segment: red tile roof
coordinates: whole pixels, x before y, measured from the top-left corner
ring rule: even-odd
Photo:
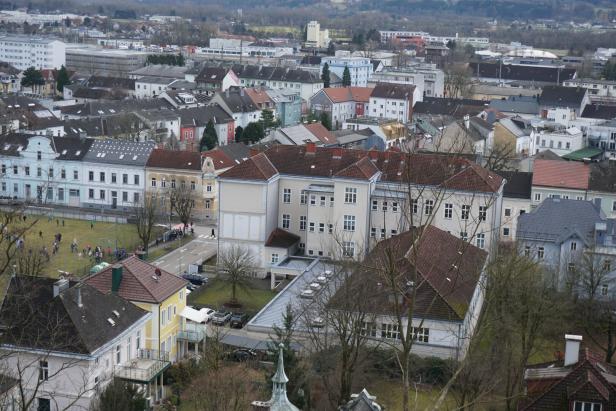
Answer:
[[[279,172],[264,153],[258,153],[245,161],[237,165],[221,174],[220,177],[225,178],[232,178],[254,180],[267,180]]]
[[[181,278],[164,270],[160,270],[155,266],[139,259],[137,256],[132,256],[119,262],[123,267],[122,278],[118,293],[124,299],[135,302],[144,302],[157,304],[162,302],[186,286],[188,282]],[[87,278],[85,282],[103,293],[110,293],[112,282],[112,265],[105,269]],[[160,276],[155,275],[156,270],[159,270]]]
[[[304,125],[304,127],[319,139],[322,143],[327,145],[336,143],[336,139],[332,132],[326,128],[319,122],[313,123]]]
[[[191,151],[181,151],[161,149],[154,149],[151,153],[146,164],[147,167],[152,167],[174,169],[192,170],[197,171],[201,170],[201,157],[200,153]]]
[[[244,90],[246,94],[250,97],[254,104],[260,107],[267,102],[271,106],[275,105],[273,101],[269,96],[264,89],[258,88],[245,88]]]
[[[535,160],[534,165],[532,185],[537,186],[552,187],[587,190],[589,186],[590,169],[589,165],[581,162],[552,160]]]
[[[373,177],[379,171],[372,161],[369,160],[368,157],[362,157],[361,159],[347,167],[341,170],[334,175],[337,177],[344,177],[356,179],[362,179],[367,180]]]
[[[207,157],[211,158],[214,166],[215,170],[219,170],[232,167],[238,163],[234,161],[222,151],[218,148],[217,148],[201,153],[202,158],[207,158]]]
[[[345,87],[343,88],[324,88],[323,90],[330,100],[334,103],[339,103],[351,101],[368,103],[371,94],[374,88],[370,87]]]
[[[367,167],[367,163],[363,161],[356,177],[348,170],[343,173],[345,169],[366,158],[371,162],[376,170],[381,172],[381,181],[398,182],[405,181],[422,185],[440,186],[457,190],[488,192],[495,192],[499,190],[503,180],[500,176],[477,165],[468,159],[437,154],[411,154],[391,151],[381,152],[372,151],[372,161],[368,151],[351,149],[316,147],[314,153],[306,153],[306,146],[275,145],[259,155],[265,158],[259,160],[264,166],[258,169],[253,161],[249,164],[239,164],[222,174],[221,178],[265,180],[269,178],[277,172],[281,174],[320,177],[331,177],[342,172],[344,177],[365,179],[372,169]]]

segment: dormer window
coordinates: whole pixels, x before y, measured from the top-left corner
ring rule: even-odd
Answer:
[[[602,404],[600,403],[584,401],[574,401],[573,404],[573,411],[602,411]]]

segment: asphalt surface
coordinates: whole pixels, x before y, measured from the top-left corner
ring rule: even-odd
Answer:
[[[195,237],[190,241],[190,237],[175,241],[187,241],[170,253],[163,256],[153,262],[153,264],[168,272],[178,275],[187,270],[189,264],[203,261],[209,258],[215,254],[217,249],[217,239],[212,237],[210,230],[204,227],[199,227],[195,226]]]

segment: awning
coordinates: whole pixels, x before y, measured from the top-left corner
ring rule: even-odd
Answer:
[[[192,307],[187,306],[181,311],[180,316],[186,319],[197,323],[201,323],[205,322],[206,317],[206,313],[204,312],[193,309]]]

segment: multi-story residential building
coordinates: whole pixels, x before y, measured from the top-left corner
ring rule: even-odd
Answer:
[[[604,152],[604,157],[610,159],[616,158],[616,119],[611,120],[601,121],[586,127],[586,134],[589,146],[601,148]]]
[[[155,98],[159,96],[164,93],[169,85],[176,80],[168,78],[162,77],[145,77],[145,76],[135,80],[135,97],[140,99],[145,98]]]
[[[590,174],[586,199],[593,202],[600,207],[603,213],[609,218],[616,219],[616,186],[614,183],[616,180],[616,166],[611,160],[590,164]]]
[[[159,393],[151,389],[169,363],[156,357],[153,352],[145,352],[146,340],[146,323],[151,319],[151,314],[113,293],[103,293],[86,284],[77,284],[66,279],[56,279],[27,276],[15,276],[10,279],[0,314],[0,320],[3,330],[0,346],[3,372],[18,381],[19,386],[13,394],[13,410],[31,403],[30,409],[55,411],[69,409],[91,409],[96,403],[98,396],[115,376],[144,386],[145,392],[152,393],[149,400],[160,399]]]
[[[226,90],[225,92],[220,92],[215,94],[211,101],[212,104],[217,104],[233,118],[235,126],[245,128],[249,123],[256,122],[261,119],[261,109],[255,105],[251,98],[245,93],[244,88],[239,88],[235,87]]]
[[[218,196],[219,190],[217,180],[217,176],[234,166],[244,161],[249,157],[250,153],[249,147],[242,143],[232,143],[201,153],[204,160],[203,166],[204,174],[204,179],[203,183],[204,189],[204,196],[205,216],[206,220],[216,220],[218,217]]]
[[[607,219],[598,205],[593,202],[558,198],[545,199],[542,204],[534,210],[519,217],[518,221],[517,240],[524,254],[533,258],[552,269],[554,284],[562,288],[566,285],[577,286],[578,281],[584,282],[587,274],[597,276],[589,281],[596,282],[601,281],[601,284],[593,284],[602,295],[616,295],[614,284],[616,277],[612,271],[612,262],[616,257],[616,244],[614,230],[614,220]],[[593,265],[596,272],[588,274],[588,256],[597,261]],[[584,291],[588,292],[587,284]]]
[[[321,60],[321,73],[325,64],[328,64],[330,72],[342,79],[345,69],[348,68],[350,74],[351,82],[350,86],[355,87],[366,87],[367,85],[373,70],[373,66],[369,58],[344,56],[337,56],[333,57],[323,57]]]
[[[329,256],[337,258],[363,258],[374,243],[415,226],[429,223],[443,230],[451,232],[481,248],[490,249],[498,240],[502,211],[503,178],[465,159],[437,155],[351,150],[339,148],[317,148],[312,142],[302,146],[275,146],[244,161],[219,176],[219,252],[224,253],[230,247],[236,245],[244,247],[254,256],[258,274],[264,276],[271,266],[281,261],[295,247],[308,256]],[[282,230],[298,240],[281,251],[280,247],[268,249],[268,236],[276,230]],[[253,199],[249,204],[243,198]]]
[[[432,97],[444,97],[444,72],[438,68],[433,64],[420,63],[406,67],[394,69],[389,69],[379,72],[373,72],[369,84],[375,84],[379,82],[394,83],[398,84],[413,85],[417,88],[421,99],[417,101],[423,101],[423,96]]]
[[[531,132],[529,141],[530,145],[530,153],[536,154],[546,150],[549,150],[560,156],[572,153],[585,147],[585,139],[584,134],[578,127],[567,127],[556,125],[540,128],[533,128]]]
[[[186,287],[188,282],[180,277],[165,271],[140,259],[136,256],[132,256],[84,279],[85,283],[105,294],[110,294],[114,293],[151,314],[150,320],[145,325],[144,347],[166,353],[165,357],[172,361],[182,358],[186,355],[184,340],[185,323],[180,315],[186,306]],[[205,337],[200,335],[201,340]]]
[[[55,39],[27,36],[5,35],[0,37],[0,59],[4,62],[11,64],[16,68],[23,71],[30,67],[34,67],[38,69],[58,69],[66,63],[65,54],[65,44],[61,41]]]
[[[65,205],[77,207],[81,206],[84,194],[82,161],[93,143],[93,139],[84,139],[69,137],[36,136],[19,134],[9,134],[0,137],[0,156],[2,181],[0,187],[2,197],[25,201]]]
[[[240,86],[239,78],[233,70],[221,67],[204,67],[194,79],[198,86],[210,91],[225,91],[231,87],[235,87]]]
[[[326,29],[322,30],[318,21],[311,21],[307,24],[306,47],[322,48],[326,48],[329,44],[330,40],[329,35],[329,31]]]
[[[310,71],[285,67],[279,67],[252,65],[233,65],[231,70],[236,73],[240,80],[240,85],[244,87],[265,86],[269,88],[278,90],[285,89],[295,90],[304,101],[308,102],[311,97],[323,87],[323,81],[320,77],[319,73],[315,71]]]
[[[579,200],[585,200],[589,184],[590,169],[589,165],[581,162],[554,160],[547,160],[542,159],[535,160],[533,172],[532,183],[531,206],[535,207],[541,204],[545,200],[551,198],[555,198]]]
[[[82,170],[80,178],[84,187],[81,191],[81,203],[83,207],[99,209],[119,209],[128,210],[141,203],[145,194],[146,183],[145,179],[146,175],[145,166],[154,146],[154,142],[137,142],[113,140],[96,140],[82,159]]]
[[[144,66],[148,53],[144,52],[131,50],[105,49],[95,47],[79,45],[66,48],[66,68],[79,73],[90,74],[120,76],[128,76],[129,73]]]
[[[405,124],[409,122],[412,116],[412,109],[415,101],[422,98],[419,91],[415,86],[391,83],[378,83],[371,92],[368,115],[373,117],[393,119]]]
[[[204,107],[197,107],[178,110],[177,113],[181,118],[180,142],[184,144],[184,149],[198,151],[201,138],[209,121],[212,121],[218,138],[218,145],[226,145],[234,142],[235,132],[235,121],[233,117],[222,108],[219,104],[214,103]]]
[[[506,181],[503,193],[503,203],[501,220],[502,224],[500,231],[500,240],[508,242],[516,240],[517,225],[519,216],[531,211],[531,204],[532,173],[513,171],[504,171],[499,173]]]
[[[573,79],[562,82],[564,87],[579,87],[587,89],[591,100],[599,101],[612,99],[616,99],[616,81],[604,80],[599,80],[587,78],[583,78],[581,79]]]
[[[197,220],[205,219],[206,207],[203,182],[204,176],[201,153],[194,151],[177,151],[161,149],[153,149],[146,163],[146,194],[155,195],[160,201],[161,210],[169,214],[173,213],[170,202],[170,192],[177,189],[184,198],[189,192],[194,204],[191,216]]]
[[[311,110],[318,114],[325,113],[329,116],[334,129],[338,129],[347,119],[368,115],[368,111],[369,97],[373,90],[371,87],[348,87],[344,88],[324,88],[311,97],[310,102]]]
[[[299,94],[295,90],[287,89],[281,89],[277,90],[271,89],[267,89],[266,92],[271,100],[274,102],[275,110],[276,114],[281,126],[285,127],[295,125],[301,121],[302,105],[302,100]]]
[[[585,108],[590,102],[589,94],[587,89],[578,87],[577,88],[558,86],[544,86],[538,100],[541,117],[550,119],[559,122],[563,114],[557,117],[552,113],[559,109],[565,109],[574,113],[574,118],[581,116]]]

